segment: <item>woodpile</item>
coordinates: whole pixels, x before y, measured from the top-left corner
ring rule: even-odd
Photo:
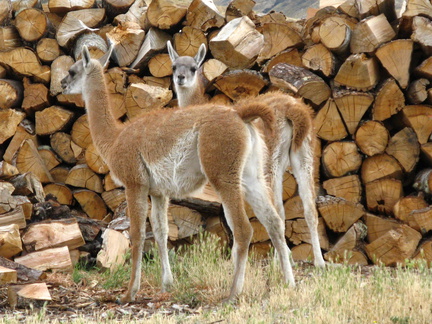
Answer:
[[[171,65],[165,43],[170,40],[180,55],[195,55],[203,42],[209,50],[202,71],[209,100],[227,103],[277,88],[302,98],[316,110],[315,124],[319,143],[316,154],[319,165],[319,197],[317,204],[321,216],[319,226],[321,245],[328,260],[365,264],[372,263],[397,264],[411,258],[432,260],[431,246],[432,214],[430,205],[432,181],[432,68],[430,32],[432,25],[432,6],[429,0],[409,0],[401,17],[397,17],[393,0],[366,2],[359,8],[355,0],[348,0],[336,7],[324,7],[308,19],[294,21],[277,12],[262,15],[253,11],[254,0],[233,0],[227,8],[218,8],[209,0],[154,0],[149,4],[143,0],[102,1],[100,7],[96,1],[65,1],[50,0],[42,5],[39,1],[6,1],[0,8],[0,254],[0,280],[14,282],[24,266],[40,272],[51,268],[69,272],[80,257],[96,260],[101,268],[111,268],[124,255],[129,243],[124,191],[110,176],[109,170],[92,144],[83,102],[79,96],[62,94],[60,81],[80,54],[83,45],[87,45],[93,57],[98,58],[113,44],[114,52],[106,77],[116,118],[125,123],[148,110],[176,106],[175,95],[171,89]],[[170,242],[173,246],[191,241],[190,237],[204,229],[219,236],[222,242],[231,242],[219,200],[209,187],[202,194],[182,200],[173,200],[169,208]],[[307,260],[311,256],[310,240],[295,180],[287,170],[284,185],[287,239],[297,260]],[[255,234],[252,248],[256,255],[265,255],[270,249],[269,238],[262,226],[248,209]],[[19,286],[11,289],[12,301],[27,296]],[[147,237],[152,240],[150,223]]]

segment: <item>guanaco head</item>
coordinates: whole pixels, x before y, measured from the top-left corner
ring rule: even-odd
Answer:
[[[92,61],[98,61],[104,67],[108,66],[109,59],[111,55],[113,50],[113,46],[110,46],[108,50],[102,57],[97,60],[93,60],[90,55],[90,53],[86,45],[84,45],[82,51],[82,58],[71,66],[68,72],[68,75],[61,80],[61,84],[64,94],[79,94],[83,93],[86,86],[85,76],[91,71]]]
[[[206,54],[206,48],[205,44],[201,44],[199,48],[198,52],[195,57],[185,56],[179,56],[177,52],[174,49],[170,41],[168,41],[167,46],[169,55],[172,62],[173,80],[175,87],[194,87],[196,83],[197,76],[197,72],[199,68],[203,62]]]

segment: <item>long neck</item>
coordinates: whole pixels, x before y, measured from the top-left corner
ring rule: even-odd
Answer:
[[[90,130],[93,142],[99,152],[103,157],[107,157],[107,152],[115,139],[117,138],[123,126],[112,116],[111,107],[103,73],[103,68],[99,65],[95,65],[94,69],[87,75],[86,84],[86,88],[83,94],[88,116]]]
[[[193,87],[186,87],[175,85],[175,89],[177,94],[178,104],[179,107],[185,107],[189,105],[193,105],[205,103],[207,102],[207,98],[205,96],[204,91],[204,86],[199,76],[197,76],[196,81]]]

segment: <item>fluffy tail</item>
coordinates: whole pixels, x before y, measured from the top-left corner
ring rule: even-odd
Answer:
[[[295,100],[295,103],[290,103],[285,106],[285,117],[291,122],[293,126],[293,130],[292,149],[294,151],[298,150],[301,146],[303,142],[309,134],[313,133],[313,110],[309,106],[298,100]],[[314,137],[313,135],[311,140],[314,141]]]
[[[246,122],[250,122],[259,117],[263,122],[266,132],[273,134],[275,130],[275,123],[276,119],[273,111],[268,105],[263,103],[243,101],[241,105],[236,105],[235,109],[239,116]]]

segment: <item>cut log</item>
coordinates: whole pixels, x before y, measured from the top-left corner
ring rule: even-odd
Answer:
[[[116,188],[118,189],[113,189],[109,191],[106,191],[102,193],[102,198],[105,202],[108,207],[114,212],[120,205],[120,204],[126,200],[125,192],[124,189],[122,189]]]
[[[360,121],[363,117],[366,112],[371,105],[374,99],[373,95],[367,92],[350,91],[342,89],[335,88],[333,91],[333,97],[339,111],[344,121],[348,131],[352,135],[358,127]]]
[[[367,232],[366,226],[363,223],[359,222],[354,224],[350,228],[336,243],[328,252],[324,254],[325,260],[339,263],[352,264],[356,264],[367,265],[368,263],[367,258],[364,254],[362,258],[362,246],[363,240],[366,236]]]
[[[76,10],[89,9],[95,6],[95,0],[74,0],[70,1],[58,0],[50,0],[48,3],[48,7],[50,12],[63,16],[64,15],[71,11]]]
[[[324,169],[326,173],[329,177],[338,177],[346,175],[351,172],[357,171],[360,167],[362,163],[362,157],[358,150],[357,145],[353,142],[333,142],[325,147],[322,154],[322,164]]]
[[[136,58],[132,64],[131,64],[130,68],[141,68],[145,66],[150,59],[152,57],[156,54],[166,49],[166,44],[168,40],[171,40],[171,36],[169,34],[162,31],[157,28],[150,28],[150,29],[145,36],[144,40]]]
[[[349,201],[342,198],[330,196],[320,196],[317,200],[317,207],[320,214],[323,218],[328,228],[335,232],[344,233],[356,222],[363,216],[365,215],[365,209],[361,204]]]
[[[42,38],[48,33],[49,25],[49,21],[43,11],[35,8],[31,8],[20,11],[16,16],[15,19],[15,25],[21,37],[24,41],[31,42],[35,42]]]
[[[314,261],[314,257],[312,247],[312,245],[307,243],[302,243],[302,244],[295,246],[291,249],[291,254],[294,261],[303,261],[312,262]]]
[[[421,144],[426,144],[428,141],[432,132],[432,107],[423,105],[412,105],[404,107],[402,111],[402,115],[404,123],[408,126],[412,128],[417,136],[418,142]]]
[[[228,5],[226,9],[225,16],[226,21],[228,22],[236,18],[238,18],[244,16],[249,16],[251,19],[251,15],[253,15],[253,8],[256,4],[254,0],[232,0]]]
[[[86,188],[90,190],[94,191],[98,193],[103,193],[103,187],[101,178],[95,173],[85,164],[78,164],[71,169],[65,183],[72,186],[82,188]]]
[[[32,252],[52,248],[67,246],[71,250],[79,247],[85,244],[85,243],[76,219],[70,218],[71,219],[54,220],[46,221],[32,224],[27,227],[22,236],[22,241],[27,252]]]
[[[282,197],[284,202],[285,201],[290,198],[294,196],[294,195],[297,190],[297,183],[294,177],[290,172],[286,171],[285,170],[283,177],[283,192]]]
[[[164,77],[172,75],[172,64],[170,58],[168,54],[162,53],[163,54],[158,54],[151,58],[148,64],[149,70],[152,76],[161,78]]]
[[[407,3],[406,9],[403,14],[404,17],[413,17],[419,15],[428,16],[426,17],[432,18],[432,4],[427,0],[408,0]]]
[[[0,25],[2,26],[6,26],[10,24],[10,20],[12,19],[12,5],[11,1],[2,1],[0,4]]]
[[[304,98],[310,100],[314,105],[319,105],[330,97],[331,93],[330,87],[325,83],[323,79],[306,69],[289,64],[279,63],[272,68],[269,73],[270,79],[272,84],[282,89],[290,91]]]
[[[50,138],[50,143],[52,148],[56,153],[64,162],[72,164],[77,162],[73,151],[71,145],[71,137],[69,134],[62,132],[55,132]]]
[[[99,174],[105,174],[109,172],[108,166],[107,165],[102,158],[94,145],[91,143],[87,148],[85,152],[85,157],[86,163],[91,170]]]
[[[319,37],[321,42],[325,46],[330,50],[335,53],[342,56],[349,52],[349,47],[351,39],[352,34],[351,25],[348,20],[342,17],[336,16],[332,16],[325,19],[321,24],[319,28]]]
[[[89,125],[87,117],[87,115],[83,115],[77,119],[74,123],[72,127],[71,134],[71,138],[73,142],[82,148],[86,148],[92,143],[92,139],[90,133]]]
[[[51,174],[55,183],[65,183],[66,180],[69,173],[70,169],[69,167],[60,165],[60,166],[57,167],[51,170],[50,169],[50,174]]]
[[[286,226],[285,231],[285,235],[293,244],[298,245],[302,243],[311,243],[310,236],[310,232],[306,222],[304,218],[300,218],[296,220],[289,220],[285,221]],[[329,241],[327,236],[325,224],[322,218],[318,218],[318,233],[320,244],[321,249],[327,251],[329,248]]]
[[[201,30],[205,32],[213,28],[218,28],[222,27],[225,23],[225,19],[211,0],[194,0],[189,6],[187,11],[185,23],[186,26],[190,26]]]
[[[262,75],[258,72],[251,70],[236,70],[224,74],[216,79],[214,82],[215,87],[221,91],[234,101],[245,97],[250,96],[254,97],[258,95],[263,88],[267,85],[267,82]]]
[[[110,172],[104,177],[104,187],[105,191],[109,191],[114,189],[119,188],[122,186],[118,184],[112,179]]]
[[[0,257],[0,266],[11,269],[16,271],[18,281],[34,281],[43,279],[46,275],[41,271],[40,270],[32,269],[18,263],[14,262],[2,257]]]
[[[111,18],[117,15],[126,13],[131,6],[134,2],[134,0],[105,0],[107,1],[103,1],[102,5],[103,5],[107,12],[107,16],[111,17]]]
[[[390,117],[395,114],[402,109],[405,105],[405,98],[403,93],[394,79],[389,78],[380,85],[377,91],[375,101],[373,105],[372,116],[374,120],[382,121]]]
[[[415,179],[413,186],[417,191],[421,191],[426,193],[427,194],[431,194],[432,192],[432,169],[429,168],[421,170],[416,176]]]
[[[25,114],[16,110],[12,109],[0,109],[0,144],[3,144],[5,141],[13,136],[17,130],[17,128],[21,121],[25,118]]]
[[[74,61],[71,56],[63,55],[57,58],[53,61],[51,66],[52,70],[51,80],[50,85],[50,93],[53,97],[59,94],[63,91],[61,84],[61,80],[68,75],[68,69],[73,65]]]
[[[392,229],[385,234],[375,240],[371,243],[365,246],[366,253],[371,261],[375,264],[383,264],[386,266],[395,266],[398,264],[404,264],[406,260],[412,257],[421,238],[421,234],[406,225],[402,225],[396,229]]]
[[[384,235],[389,231],[393,229],[399,229],[403,224],[399,222],[394,219],[386,217],[380,217],[369,213],[365,213],[367,214],[363,218],[368,229],[367,234],[367,239],[369,243],[371,243],[380,237]]]
[[[57,166],[62,162],[59,157],[57,157],[55,153],[50,146],[44,145],[46,146],[42,146],[38,147],[38,151],[46,166],[48,170],[50,170]]]
[[[272,250],[272,245],[271,241],[266,241],[268,242],[260,242],[254,243],[249,246],[249,257],[250,257],[255,260],[259,260],[268,259]]]
[[[396,179],[380,179],[365,184],[366,205],[369,211],[376,212],[382,214],[388,215],[392,215],[394,206],[399,199],[403,196],[403,190],[401,181]]]
[[[400,131],[393,136],[389,141],[388,147],[386,149],[386,153],[395,157],[402,166],[405,172],[409,172],[413,171],[419,159],[420,150],[420,146],[418,142],[417,137],[414,131],[410,127],[406,127]]]
[[[432,230],[432,207],[428,206],[422,209],[414,210],[413,209],[409,216],[412,220],[413,219],[418,226],[421,233],[425,234],[431,230]]]
[[[24,88],[24,98],[22,102],[22,107],[25,111],[27,115],[33,117],[35,112],[43,109],[50,106],[50,102],[49,91],[45,85],[41,83],[31,83],[28,78],[24,78],[23,82]]]
[[[172,0],[155,0],[157,1],[152,1],[148,7],[147,14],[147,18],[152,26],[156,27],[163,30],[170,29],[182,21],[186,14],[188,6],[190,2],[187,0],[176,1]]]
[[[73,11],[70,11],[66,14],[57,30],[56,37],[58,44],[62,47],[68,48],[77,37],[87,31],[92,31],[92,28],[99,26],[105,18],[105,9],[93,8],[91,9],[85,9]]]
[[[358,54],[353,54],[349,56],[341,66],[334,80],[337,85],[341,85],[354,90],[366,91],[375,87],[380,78],[380,72],[378,64],[374,57],[369,58],[363,53]]]
[[[279,63],[284,63],[294,65],[300,67],[304,67],[303,64],[301,56],[297,48],[292,48],[281,52],[270,59],[265,63],[264,63],[261,71],[265,73],[268,73],[273,67]]]
[[[18,175],[19,173],[18,169],[14,166],[3,160],[4,161],[0,161],[0,179],[9,179],[14,176]]]
[[[427,262],[427,266],[430,267],[432,264],[432,240],[428,240],[420,244],[415,255],[414,253],[413,259],[416,260],[423,260]]]
[[[358,6],[357,5],[360,18],[364,18],[369,16],[374,15],[384,14],[390,22],[394,21],[397,18],[395,8],[395,0],[377,0],[379,1],[371,0],[362,1]]]
[[[13,185],[8,182],[0,182],[1,187],[0,188],[0,214],[11,211],[12,209],[16,208],[16,202],[12,195],[15,189]]]
[[[14,26],[5,26],[0,29],[0,50],[3,51],[7,51],[12,50],[18,48],[22,46],[22,41],[20,37],[18,32]]]
[[[0,266],[0,285],[3,285],[17,282],[17,271],[12,269],[7,268],[2,266]]]
[[[186,26],[180,32],[175,34],[173,40],[175,49],[177,53],[181,56],[190,56],[194,57],[198,52],[199,48],[201,44],[205,44],[207,48],[207,40],[206,36],[203,31],[197,28],[189,27],[191,26]]]
[[[45,199],[45,195],[43,191],[43,187],[41,181],[31,172],[21,174],[9,180],[15,188],[14,195],[20,195],[27,196],[33,203],[39,202],[43,202]]]
[[[363,163],[361,169],[361,178],[364,185],[372,181],[380,179],[388,178],[402,180],[404,172],[397,160],[393,157],[389,155],[384,153],[385,154],[379,154],[366,158]]]
[[[59,131],[63,131],[70,123],[74,115],[72,112],[59,106],[52,106],[41,111],[35,112],[36,135],[49,135]]]
[[[380,15],[367,18],[363,20],[356,24],[353,30],[350,45],[350,49],[352,54],[359,53],[370,53],[375,51],[380,45],[390,41],[396,36],[395,32],[384,14],[380,14]]]
[[[227,65],[220,61],[215,59],[209,59],[203,63],[202,70],[202,75],[205,79],[207,84],[211,84],[216,78],[222,75],[226,72],[228,68]]]
[[[72,205],[73,201],[73,197],[72,192],[67,186],[61,183],[52,183],[45,186],[44,187],[44,191],[46,195],[50,194],[56,197],[57,201],[62,204],[67,205]]]
[[[224,224],[219,216],[213,216],[211,217],[206,219],[205,224],[205,231],[209,232],[219,237],[221,246],[222,245],[224,245],[228,244],[229,240],[229,234],[228,230]]]
[[[109,269],[112,271],[120,267],[124,264],[126,255],[130,247],[130,241],[121,233],[117,231],[110,229],[106,229],[102,236],[103,241],[102,248],[99,252],[97,256],[97,263],[98,267],[105,270]]]
[[[22,251],[22,246],[21,237],[18,224],[14,223],[9,225],[4,226],[0,226],[0,256],[6,258],[11,259],[15,255],[16,255]],[[0,215],[0,218],[2,218],[2,215]]]
[[[35,134],[34,127],[28,120],[23,120],[17,127],[15,133],[6,150],[4,154],[3,159],[9,163],[15,164],[15,159],[18,152],[24,140],[29,139],[33,141],[36,147],[38,144],[38,140]],[[1,111],[0,114],[1,116]]]
[[[432,39],[430,35],[432,31],[432,23],[430,19],[421,16],[417,16],[413,18],[413,22],[412,26],[413,28],[413,32],[411,35],[412,40],[420,45],[424,53],[428,56],[432,55]]]
[[[108,48],[106,44],[104,39],[100,36],[94,33],[88,33],[82,35],[78,37],[73,47],[73,54],[76,62],[77,61],[82,58],[81,57],[82,50],[84,45],[87,46],[91,57],[97,59],[103,56],[107,52]],[[110,35],[109,33],[106,35]]]
[[[357,175],[348,175],[350,176],[341,177],[327,180],[323,182],[323,187],[326,191],[328,195],[332,195],[338,197],[339,197],[352,202],[359,203],[362,197],[362,188],[360,180]]]
[[[406,89],[408,85],[409,79],[409,72],[411,61],[412,54],[413,50],[413,40],[399,39],[387,43],[378,48],[376,52],[376,56],[384,67],[389,73],[393,77],[394,77],[399,84],[401,88]]]
[[[418,66],[416,68],[414,72],[421,77],[423,77],[427,79],[431,79],[432,77],[432,56],[431,56],[426,59]]]
[[[334,99],[330,98],[325,104],[319,111],[314,119],[314,126],[318,137],[325,140],[330,141],[334,141],[341,140],[346,137],[348,133],[343,122]]]
[[[241,69],[250,68],[255,62],[257,57],[264,45],[264,36],[255,29],[255,26],[251,19],[245,16],[244,17],[233,19],[223,27],[217,35],[210,40],[209,47],[214,58],[218,59],[233,69]]]
[[[327,77],[333,76],[335,74],[337,67],[337,61],[335,56],[322,44],[315,44],[308,48],[303,55],[302,58],[303,65],[307,68],[311,70],[316,71]]]
[[[189,208],[184,206],[174,205],[169,205],[169,213],[173,219],[178,228],[178,239],[188,238],[199,233],[202,229],[204,225],[201,214],[195,210]]]
[[[303,203],[299,195],[295,195],[284,202],[284,205],[285,219],[289,220],[291,219],[304,218],[304,212]]]
[[[107,36],[111,41],[114,46],[113,52],[113,56],[115,60],[119,66],[126,66],[132,63],[135,59],[139,51],[145,36],[145,33],[138,24],[130,22],[125,22],[127,23],[117,26],[108,33],[107,32]]]
[[[54,182],[45,163],[38,151],[32,140],[28,139],[23,142],[23,144],[18,153],[16,161],[16,165],[20,173],[24,173],[29,172],[33,173],[42,183]]]
[[[423,79],[418,79],[411,82],[407,90],[407,98],[410,103],[415,105],[423,103],[428,97],[427,87],[429,86],[430,82],[429,80],[422,78]]]
[[[365,154],[369,156],[373,156],[377,154],[383,154],[388,144],[390,137],[390,135],[386,127],[379,121],[370,120],[366,121],[360,125],[355,134],[355,141],[360,150]]]
[[[12,80],[0,79],[0,109],[3,109],[20,107],[23,99],[23,87],[21,82],[16,81]]]
[[[264,45],[257,59],[258,62],[262,62],[270,58],[284,50],[291,47],[298,47],[303,44],[302,38],[297,31],[292,28],[288,23],[283,24],[279,23],[267,23],[258,29],[264,36]]]
[[[20,308],[28,307],[31,305],[38,308],[41,307],[49,301],[53,300],[52,299],[50,294],[46,283],[31,283],[33,284],[16,285],[12,285],[8,286],[8,302],[11,308],[21,307]]]
[[[429,142],[422,145],[421,146],[421,151],[425,160],[432,165],[432,142]]]
[[[74,198],[78,201],[82,209],[90,218],[95,219],[101,220],[105,218],[108,213],[107,208],[102,198],[96,193],[90,190],[81,189],[79,190],[75,190],[73,193]]]
[[[126,13],[117,15],[113,20],[114,24],[117,25],[126,22],[134,22],[140,25],[141,28],[146,31],[151,27],[146,16],[148,7],[147,3],[143,0],[135,0]]]
[[[270,240],[269,234],[268,233],[265,228],[259,221],[257,218],[254,217],[250,219],[250,223],[252,227],[253,230],[253,234],[251,240],[251,244],[256,243],[265,242],[269,240]]]
[[[73,269],[68,247],[64,246],[65,247],[60,247],[33,252],[23,256],[15,258],[15,262],[37,270],[45,271],[48,270],[57,270],[67,272],[71,272]]]
[[[50,63],[60,56],[61,53],[60,48],[56,40],[51,38],[43,38],[38,41],[36,48],[36,52],[39,59],[45,63]]]

